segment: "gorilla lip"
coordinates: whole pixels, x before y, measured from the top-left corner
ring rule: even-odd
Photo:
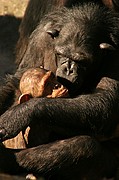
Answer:
[[[1,129],[0,130],[0,142],[2,142],[6,134],[6,130],[3,128]]]

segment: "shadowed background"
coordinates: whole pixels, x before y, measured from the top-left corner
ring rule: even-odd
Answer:
[[[5,74],[13,72],[15,70],[15,66],[14,62],[15,58],[15,46],[19,36],[18,30],[21,19],[23,17],[26,6],[28,2],[28,0],[0,0],[0,78],[1,76],[4,77],[5,75]]]

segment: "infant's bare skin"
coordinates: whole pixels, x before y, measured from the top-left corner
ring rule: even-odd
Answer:
[[[53,73],[44,69],[40,68],[31,68],[24,73],[20,81],[19,89],[20,89],[21,94],[17,103],[18,104],[20,104],[27,101],[31,98],[36,97],[42,97],[53,98],[68,97],[68,91],[64,86],[57,82],[57,81]],[[14,138],[4,141],[4,143],[3,143],[6,147],[11,148],[17,149],[26,148],[28,144],[28,136],[30,129],[28,126],[24,132],[22,131]]]
[[[24,73],[20,81],[20,85],[19,87],[22,95],[21,95],[19,99],[19,103],[21,103],[28,100],[32,97],[46,97],[50,98],[63,97],[68,97],[68,91],[64,86],[57,82],[57,81],[54,75],[51,71],[48,71],[42,68],[30,68]]]

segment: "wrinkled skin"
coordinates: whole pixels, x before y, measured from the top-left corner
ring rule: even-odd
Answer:
[[[22,95],[19,98],[19,103],[23,101],[24,103],[24,101],[33,97],[47,97],[51,98],[62,97],[68,97],[68,89],[67,89],[57,81],[55,76],[54,75],[51,71],[48,71],[42,68],[30,68],[25,72],[21,78],[19,86],[20,91]]]
[[[33,140],[28,149],[18,151],[6,149],[1,147],[1,169],[8,172],[10,171],[10,163],[5,166],[4,162],[6,162],[8,154],[15,171],[24,170],[35,172],[43,175],[52,179],[76,179],[93,179],[97,180],[105,176],[110,177],[114,176],[118,166],[117,155],[118,146],[114,146],[114,138],[118,138],[118,134],[116,131],[119,121],[119,76],[118,47],[119,37],[118,16],[107,10],[95,5],[88,4],[82,7],[69,9],[64,8],[56,11],[45,17],[37,28],[32,34],[26,51],[17,71],[7,82],[5,86],[0,89],[1,99],[0,109],[1,113],[0,122],[0,137],[1,141],[14,137],[23,129],[28,126],[32,127],[32,124],[36,124],[38,130],[41,134],[42,142],[34,142]],[[33,98],[26,102],[11,108],[8,107],[13,104],[12,95],[14,98],[14,90],[18,87],[18,83],[21,76],[28,68],[33,67],[40,67],[40,66],[55,73],[59,82],[65,85],[68,89],[70,98]],[[43,132],[42,128],[52,132],[50,137],[43,139]]]

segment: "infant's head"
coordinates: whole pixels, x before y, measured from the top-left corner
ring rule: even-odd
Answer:
[[[29,100],[28,99],[31,97],[47,97],[51,98],[62,97],[68,97],[68,91],[64,86],[57,82],[55,75],[50,71],[46,70],[42,68],[30,68],[25,72],[21,78],[19,88],[21,92],[20,100],[21,102],[21,96],[23,101]],[[27,100],[23,100],[24,98]]]

